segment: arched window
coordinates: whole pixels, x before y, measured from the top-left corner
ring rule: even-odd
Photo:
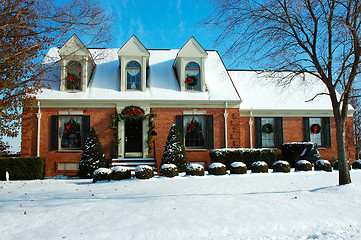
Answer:
[[[127,74],[127,89],[134,90],[140,90],[141,88],[141,78],[140,80],[141,74],[141,67],[139,63],[135,61],[132,61],[128,63],[126,68]]]
[[[67,74],[66,77],[66,89],[71,90],[81,90],[81,84],[82,68],[81,63],[77,61],[71,61],[67,64],[66,69]]]
[[[186,78],[185,83],[187,91],[188,90],[194,90],[199,91],[201,90],[200,86],[200,68],[198,64],[194,62],[189,62],[186,66]]]

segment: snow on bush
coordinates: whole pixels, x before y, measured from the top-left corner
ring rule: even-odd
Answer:
[[[361,169],[361,160],[360,159],[355,161],[354,161],[352,165],[352,168],[355,169]]]
[[[252,172],[257,173],[264,173],[268,172],[268,166],[266,162],[262,161],[259,161],[252,163],[251,170]]]
[[[339,170],[338,163],[340,161],[337,160],[331,164],[333,165],[332,166],[334,170]],[[351,165],[348,160],[347,160],[349,168],[350,171],[351,169]]]
[[[111,177],[112,180],[120,180],[127,179],[131,178],[131,169],[127,167],[121,166],[117,166],[110,169],[112,170]]]
[[[227,170],[226,165],[225,165],[221,163],[213,163],[209,166],[208,171],[208,173],[214,175],[224,175],[228,172],[225,171]]]
[[[273,171],[274,172],[283,172],[287,173],[290,172],[290,165],[287,161],[279,160],[277,161],[272,165]]]
[[[98,181],[105,180],[106,180],[110,181],[111,177],[112,170],[108,168],[98,168],[100,169],[96,169],[93,174],[93,181],[94,183]]]
[[[163,164],[160,169],[160,176],[171,177],[179,176],[178,175],[178,169],[176,165],[174,164]]]
[[[295,167],[295,171],[312,171],[312,163],[306,160],[300,160],[296,162]]]
[[[327,160],[319,160],[315,162],[314,169],[316,170],[320,170],[328,172],[332,172],[332,167],[331,163]]]
[[[233,174],[243,174],[247,173],[247,168],[246,164],[245,164],[242,162],[233,162],[232,164],[231,162],[230,169],[230,173]]]
[[[194,163],[189,163],[191,164],[188,164],[186,171],[186,175],[197,176],[204,176],[204,167],[202,165]]]
[[[141,179],[149,179],[153,177],[154,177],[154,173],[153,168],[147,165],[140,165],[135,168],[135,174],[136,178]]]
[[[291,142],[289,143],[284,143],[281,148],[283,158],[293,167],[298,160],[302,159],[307,160],[313,163],[321,158],[321,156],[318,151],[317,146],[317,144],[312,142]]]

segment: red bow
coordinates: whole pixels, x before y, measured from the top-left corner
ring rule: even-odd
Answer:
[[[66,134],[70,129],[71,127],[71,125],[65,125],[66,130],[65,131]]]
[[[317,132],[318,127],[319,126],[316,125],[312,126],[312,129],[315,135]]]
[[[73,76],[69,76],[68,79],[70,81],[71,81],[75,78]]]
[[[193,80],[191,77],[187,77],[189,78],[185,81],[186,84],[190,84]]]
[[[191,123],[189,124],[189,128],[188,132],[192,132],[191,131],[195,126],[195,124]]]

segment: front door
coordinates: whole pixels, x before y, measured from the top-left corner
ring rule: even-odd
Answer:
[[[143,123],[142,119],[127,119],[125,122],[125,157],[142,157],[143,155],[143,138],[142,140],[143,134],[142,127]]]

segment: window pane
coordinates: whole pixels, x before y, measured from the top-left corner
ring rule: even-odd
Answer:
[[[141,81],[140,80],[140,76],[141,68],[139,63],[135,61],[132,61],[127,64],[127,89],[138,90],[142,89],[141,88],[140,85]]]
[[[64,149],[81,149],[81,143],[82,139],[81,132],[81,127],[82,117],[78,116],[61,116],[60,119],[60,126],[61,148]]]
[[[273,147],[275,146],[275,142],[274,140],[275,136],[275,132],[274,130],[275,126],[274,122],[274,118],[262,118],[261,121],[262,143],[262,147]],[[267,128],[268,126],[272,126],[271,128]],[[272,128],[272,132],[271,130]]]
[[[309,123],[310,127],[309,132],[310,130],[310,141],[313,142],[317,143],[318,146],[322,146],[322,123],[321,118],[309,118]],[[320,129],[316,130],[317,126],[320,126]]]
[[[70,61],[67,66],[66,69],[67,73],[66,80],[66,88],[70,90],[80,90],[81,88],[81,76],[82,68],[81,63],[80,63],[76,61]]]
[[[204,133],[205,127],[205,116],[186,116],[184,117],[185,129],[185,146],[188,147],[200,147],[204,148],[205,146],[205,131]]]

